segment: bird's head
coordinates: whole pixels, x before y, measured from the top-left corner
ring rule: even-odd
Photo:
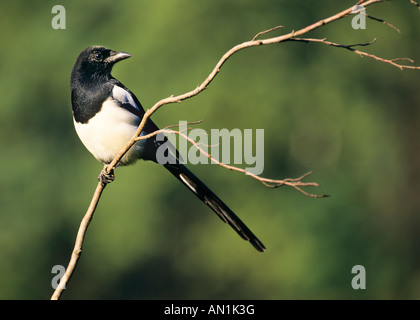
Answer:
[[[79,76],[86,77],[92,77],[99,78],[105,76],[109,76],[111,72],[113,65],[117,62],[132,57],[129,53],[125,52],[115,51],[102,46],[91,46],[82,51],[77,59],[73,69],[73,73],[75,72],[79,73]]]

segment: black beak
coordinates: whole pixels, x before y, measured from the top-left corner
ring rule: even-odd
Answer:
[[[104,60],[105,62],[110,63],[115,63],[117,62],[128,58],[132,55],[126,52],[111,51],[110,54],[110,56]]]

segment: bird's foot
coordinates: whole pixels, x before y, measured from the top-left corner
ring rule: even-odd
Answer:
[[[98,178],[98,180],[103,184],[101,185],[105,185],[114,181],[115,180],[114,169],[111,169],[108,173],[106,165],[102,170]]]

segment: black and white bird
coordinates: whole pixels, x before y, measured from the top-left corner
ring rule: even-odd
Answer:
[[[94,157],[105,165],[110,163],[133,136],[136,131],[145,112],[136,96],[120,82],[111,75],[112,66],[117,62],[131,57],[130,53],[114,51],[101,46],[91,46],[82,51],[75,62],[71,76],[71,97],[74,123],[77,134],[87,149],[92,153]],[[224,222],[229,224],[242,238],[249,241],[258,251],[263,252],[265,247],[243,222],[200,180],[182,164],[177,161],[173,163],[166,163],[162,165],[215,212]],[[136,142],[120,161],[119,165],[128,165],[139,159],[150,160],[158,163],[156,154],[158,147],[163,143],[154,136],[147,139]],[[159,130],[152,120],[148,119],[141,135],[148,134]]]

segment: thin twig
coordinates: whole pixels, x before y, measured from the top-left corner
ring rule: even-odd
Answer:
[[[362,44],[345,45],[332,42],[325,39],[309,38],[294,38],[289,40],[291,41],[312,42],[326,44],[326,45],[345,49],[353,52],[357,54],[361,57],[368,57],[381,62],[387,63],[402,70],[407,69],[420,70],[420,66],[403,65],[395,62],[398,61],[408,61],[412,63],[413,60],[406,58],[401,58],[385,59],[372,54],[367,53],[356,49],[353,47],[360,46],[367,46],[373,43],[377,39],[375,38],[370,42]]]
[[[82,250],[83,243],[87,229],[92,218],[102,193],[107,184],[100,183],[99,181],[95,191],[90,204],[81,222],[77,235],[73,251],[71,257],[70,261],[63,276],[62,277],[51,298],[51,300],[58,300],[66,286],[72,275],[81,254]]]
[[[283,180],[264,178],[249,172],[245,169],[223,163],[216,159],[203,149],[199,145],[199,144],[188,136],[182,131],[178,131],[163,129],[161,129],[150,134],[138,137],[135,139],[138,141],[150,138],[151,137],[160,133],[172,134],[176,134],[185,139],[189,142],[202,154],[209,159],[213,163],[229,170],[238,172],[243,173],[250,176],[260,182],[267,187],[273,188],[277,188],[284,185],[289,186],[294,188],[303,194],[314,198],[318,198],[327,197],[327,195],[318,195],[309,193],[304,191],[299,187],[309,187],[307,186],[319,187],[319,184],[314,182],[302,182],[303,179],[313,173],[311,172],[307,173],[299,178],[287,178]],[[174,125],[170,127],[178,126],[179,125]]]
[[[420,11],[420,6],[416,1],[412,0],[409,1],[416,6],[417,6],[417,7]]]
[[[401,31],[396,27],[390,23],[389,23],[382,19],[376,18],[370,15],[365,14],[367,18],[368,18],[375,21],[380,22],[390,27],[399,33],[401,33]]]
[[[284,28],[285,27],[280,25],[264,31],[262,31],[256,34],[252,39],[252,41],[256,40],[260,35],[265,34],[280,28]]]

